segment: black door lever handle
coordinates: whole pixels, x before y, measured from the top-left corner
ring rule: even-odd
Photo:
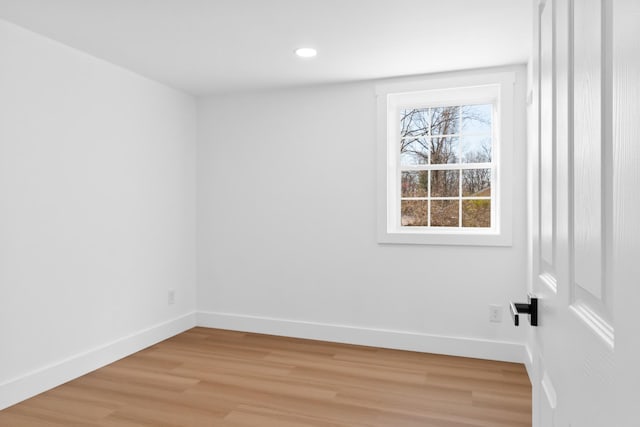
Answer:
[[[510,303],[510,309],[513,320],[515,326],[519,326],[520,314],[528,314],[530,326],[538,326],[538,299],[530,293],[528,295],[528,303]]]

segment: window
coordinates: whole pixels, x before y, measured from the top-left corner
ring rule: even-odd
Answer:
[[[461,75],[449,78],[431,79],[418,82],[383,85],[377,88],[379,117],[379,205],[378,238],[381,243],[461,244],[478,245],[509,245],[511,240],[510,203],[511,188],[508,178],[511,168],[511,149],[513,134],[513,93],[514,73],[495,73],[489,74]]]

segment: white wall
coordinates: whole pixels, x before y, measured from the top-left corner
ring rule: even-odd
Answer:
[[[523,361],[524,328],[514,329],[506,307],[509,300],[526,299],[526,197],[525,68],[518,67],[515,155],[513,247],[416,246],[380,245],[375,241],[375,144],[376,103],[373,82],[212,97],[202,100],[199,111],[200,136],[198,150],[198,304],[200,324],[385,346]],[[488,322],[488,304],[504,305],[503,324]]]
[[[91,369],[192,325],[195,321],[195,100],[184,94],[0,20],[0,408]],[[167,290],[176,289],[176,305],[167,305]]]

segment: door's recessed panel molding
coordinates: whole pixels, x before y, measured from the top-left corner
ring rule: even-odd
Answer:
[[[539,278],[540,282],[545,284],[549,289],[555,293],[557,293],[557,282],[556,278],[552,275],[548,273],[544,273],[539,275]]]
[[[589,306],[582,301],[578,300],[569,307],[570,311],[585,325],[592,331],[613,351],[615,339],[614,327],[601,316],[590,308]]]
[[[557,393],[549,376],[547,371],[545,371],[542,377],[541,384],[545,396],[550,408],[555,410],[557,406]]]

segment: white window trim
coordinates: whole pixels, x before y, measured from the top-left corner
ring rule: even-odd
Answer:
[[[377,145],[377,231],[379,243],[453,245],[512,246],[512,210],[513,193],[512,182],[515,138],[514,119],[514,87],[516,76],[515,72],[469,72],[446,77],[439,76],[430,78],[377,85],[376,90],[378,114]],[[494,124],[494,145],[493,160],[498,166],[494,181],[496,210],[492,205],[492,229],[477,228],[401,227],[399,222],[397,174],[397,142],[398,138],[396,109],[399,103],[404,104],[431,106],[458,105],[482,100],[496,102],[498,114]],[[424,105],[425,92],[428,92],[429,101]]]

